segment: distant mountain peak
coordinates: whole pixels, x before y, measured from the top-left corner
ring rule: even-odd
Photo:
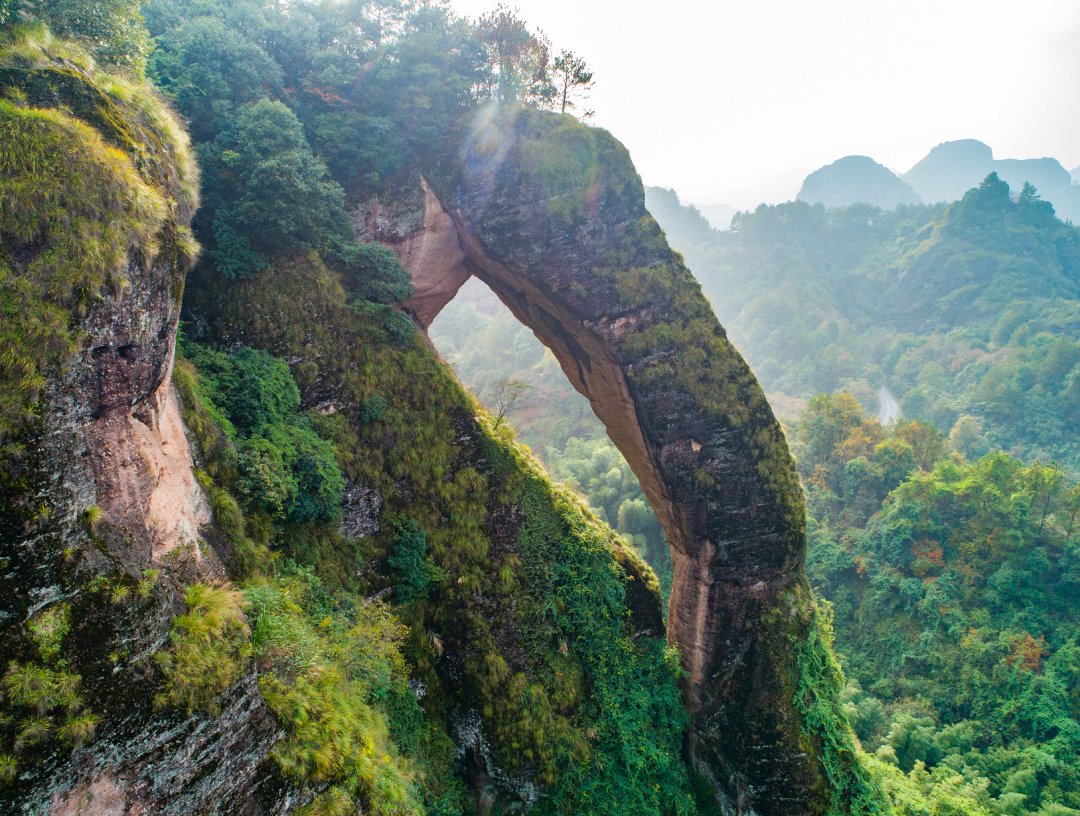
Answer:
[[[921,203],[920,196],[911,186],[890,170],[867,156],[851,155],[842,158],[810,174],[804,181],[797,198],[808,203],[822,203],[829,207],[846,206],[857,203],[867,203],[887,209],[892,209],[900,205]]]
[[[960,200],[968,190],[979,185],[990,173],[996,173],[1015,193],[1031,182],[1043,199],[1050,201],[1063,219],[1080,221],[1080,166],[1069,172],[1056,158],[997,159],[989,145],[976,139],[961,139],[939,143],[907,172],[900,177],[867,156],[847,156],[810,174],[803,183],[797,199],[811,203],[822,202],[828,207],[846,206],[859,202],[870,203],[889,210],[903,204],[948,202]]]

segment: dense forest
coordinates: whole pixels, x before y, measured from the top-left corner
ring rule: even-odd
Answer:
[[[438,3],[370,0],[282,3],[269,0],[0,0],[0,534],[4,539],[0,641],[0,804],[71,808],[113,793],[103,767],[138,749],[139,790],[181,786],[191,798],[127,801],[168,814],[227,808],[306,814],[709,814],[723,812],[718,782],[686,758],[690,724],[679,652],[664,640],[657,595],[670,596],[674,572],[661,526],[631,469],[552,355],[474,280],[431,327],[430,338],[461,379],[441,364],[403,305],[414,289],[393,250],[364,239],[363,204],[409,187],[421,166],[445,173],[470,114],[491,105],[552,111],[578,165],[590,70],[503,5],[473,21]],[[784,421],[807,503],[808,573],[821,604],[808,591],[784,613],[807,626],[788,685],[801,719],[800,750],[822,755],[821,812],[841,814],[1069,816],[1080,813],[1080,449],[1080,234],[1029,186],[1015,192],[993,174],[953,205],[833,208],[797,202],[742,213],[721,233],[670,191],[648,188],[645,202],[691,270]],[[179,404],[208,522],[199,534],[139,560],[139,531],[117,522],[117,501],[65,476],[64,494],[43,472],[93,458],[90,451],[53,447],[111,411],[101,310],[138,327],[182,304],[174,362],[169,320],[155,336],[169,360],[150,366]],[[536,176],[555,190],[577,183],[539,143]],[[219,727],[248,741],[207,760],[201,739]],[[881,390],[896,396],[904,417],[884,425],[875,416]],[[199,760],[224,775],[205,791],[183,775]],[[139,439],[166,423],[138,407]],[[141,352],[121,342],[116,365],[142,365]],[[48,423],[93,392],[70,426]],[[643,269],[625,291],[652,286],[657,270]],[[95,767],[92,790],[68,780]],[[152,762],[183,755],[175,774]],[[89,360],[90,380],[64,379]]]
[[[885,765],[894,795],[924,795],[944,813],[1072,813],[1079,806],[1080,736],[1076,670],[1080,488],[1059,466],[1020,461],[1000,451],[970,460],[950,450],[942,432],[927,422],[907,419],[884,427],[848,393],[814,396],[798,422],[794,445],[809,499],[811,581],[833,605],[838,649],[849,678],[845,707],[863,747]]]

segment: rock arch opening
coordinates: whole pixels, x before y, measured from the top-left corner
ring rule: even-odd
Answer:
[[[586,496],[595,511],[633,544],[658,575],[665,610],[671,587],[672,573],[668,543],[635,474],[618,449],[611,442],[588,400],[572,387],[554,355],[504,305],[479,278],[471,277],[428,327],[428,337],[465,386],[471,390],[495,416],[506,411],[506,421],[515,426],[518,439],[528,444],[554,478],[564,481]]]
[[[586,128],[568,118],[522,111],[490,118],[465,136],[458,153],[391,201],[373,201],[356,216],[362,233],[392,246],[413,278],[415,293],[405,307],[425,330],[471,276],[481,280],[553,354],[572,386],[584,396],[637,477],[667,537],[674,572],[667,624],[668,639],[679,647],[686,675],[684,696],[693,721],[686,752],[693,766],[710,782],[725,813],[798,814],[825,812],[828,794],[822,763],[795,703],[798,645],[807,638],[809,594],[803,571],[805,539],[801,490],[782,433],[753,375],[728,340],[694,280],[644,207],[644,190],[624,148],[604,131]]]

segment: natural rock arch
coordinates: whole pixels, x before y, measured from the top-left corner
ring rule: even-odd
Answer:
[[[668,618],[668,639],[680,647],[686,672],[685,695],[693,723],[686,750],[693,767],[709,779],[724,812],[775,814],[821,813],[831,797],[820,750],[796,704],[798,650],[810,627],[812,602],[803,571],[805,537],[802,495],[786,443],[758,383],[719,325],[700,288],[644,207],[643,188],[624,147],[605,131],[584,127],[570,117],[529,111],[487,110],[468,124],[447,154],[401,195],[362,207],[356,219],[362,233],[393,246],[414,280],[415,293],[406,306],[425,330],[471,275],[480,278],[555,355],[574,387],[584,395],[635,472],[668,537],[675,574]]]

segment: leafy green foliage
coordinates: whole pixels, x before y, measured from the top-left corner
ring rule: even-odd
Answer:
[[[833,655],[832,646],[833,635],[831,607],[817,602],[813,608],[813,620],[806,641],[800,644],[797,663],[798,681],[795,691],[796,704],[803,715],[807,731],[822,744],[822,755],[830,787],[829,816],[840,816],[847,813],[857,816],[884,816],[890,812],[885,806],[879,784],[873,773],[867,769],[865,759],[856,749],[856,741],[845,716],[837,709],[839,693],[844,684],[843,674]]]
[[[140,76],[144,70],[147,57],[151,49],[151,42],[142,20],[139,0],[0,0],[0,27],[7,27],[17,23],[37,22],[44,23],[58,36],[79,41],[99,62],[126,69]]]
[[[427,542],[425,533],[413,519],[407,519],[397,525],[397,532],[387,561],[398,577],[395,587],[395,596],[400,603],[409,603],[427,598],[430,586],[437,577],[437,568],[427,557]]]
[[[250,276],[264,267],[266,254],[326,247],[351,240],[351,229],[344,211],[344,192],[330,177],[326,167],[311,151],[299,120],[283,103],[264,98],[242,107],[213,142],[201,144],[198,154],[206,174],[205,205],[213,215],[214,248],[212,252],[219,270],[226,278]]]
[[[842,394],[813,398],[797,427],[796,449],[807,486],[811,537],[808,571],[816,586],[836,605],[838,646],[854,679],[845,693],[844,708],[863,746],[877,757],[870,762],[900,813],[1037,813],[1080,804],[1080,714],[1075,627],[1080,615],[1077,588],[1077,519],[1080,491],[1057,466],[1028,465],[997,451],[969,463],[947,450],[941,434],[923,423],[907,422],[883,428],[865,415],[855,398]]]
[[[358,604],[339,599],[343,606],[326,608],[327,592],[309,572],[295,571],[272,581],[261,580],[250,583],[245,592],[251,604],[254,646],[262,693],[286,729],[286,737],[273,749],[272,755],[287,776],[307,785],[334,785],[311,805],[313,813],[335,813],[350,805],[354,813],[358,796],[366,812],[398,816],[423,813],[420,797],[412,778],[411,764],[394,748],[385,717],[373,704],[395,693],[408,693],[403,687],[407,678],[399,645],[406,632],[386,607],[374,602]]]
[[[548,732],[547,740],[534,744],[528,741],[528,732],[510,737],[528,757],[556,763],[559,770],[550,797],[537,806],[541,813],[687,814],[696,812],[678,748],[688,721],[673,680],[678,671],[678,655],[659,641],[644,638],[636,642],[624,630],[622,577],[610,567],[610,535],[572,494],[554,489],[535,477],[526,484],[523,500],[525,520],[517,541],[529,578],[519,601],[526,607],[522,625],[528,640],[549,650],[546,661],[556,673],[563,671],[558,655],[562,643],[573,644],[573,652],[582,656],[584,675],[567,677],[565,690],[555,687],[560,694],[581,695],[585,683],[590,688],[586,709],[598,735],[591,745],[572,742],[557,753],[546,741],[560,738],[560,731]],[[530,694],[524,678],[510,678],[509,693]],[[562,739],[575,740],[573,731]]]
[[[189,119],[192,138],[199,142],[209,141],[231,125],[239,107],[279,93],[282,87],[282,71],[274,60],[258,45],[221,19],[208,16],[196,16],[161,33],[151,63],[151,74],[158,86],[172,98]]]
[[[343,264],[346,282],[363,300],[383,304],[399,303],[408,299],[412,293],[412,282],[408,273],[402,266],[396,254],[389,248],[377,243],[346,244],[337,254]]]
[[[42,658],[48,663],[54,662],[59,656],[62,644],[70,629],[71,619],[70,604],[60,603],[52,606],[41,612],[27,623],[27,628]]]
[[[264,352],[244,347],[228,354],[185,342],[184,353],[199,369],[208,399],[228,422],[224,432],[236,441],[237,493],[251,505],[274,515],[283,515],[298,523],[332,519],[338,516],[345,483],[331,445],[317,435],[307,418],[300,413],[300,395],[296,383],[284,362]]]
[[[637,549],[657,573],[664,598],[668,598],[672,577],[670,556],[665,536],[641,489],[639,482],[620,453],[608,439],[585,440],[571,436],[562,451],[550,446],[543,458],[550,463],[552,475],[567,482],[585,496],[600,518],[625,536]]]

